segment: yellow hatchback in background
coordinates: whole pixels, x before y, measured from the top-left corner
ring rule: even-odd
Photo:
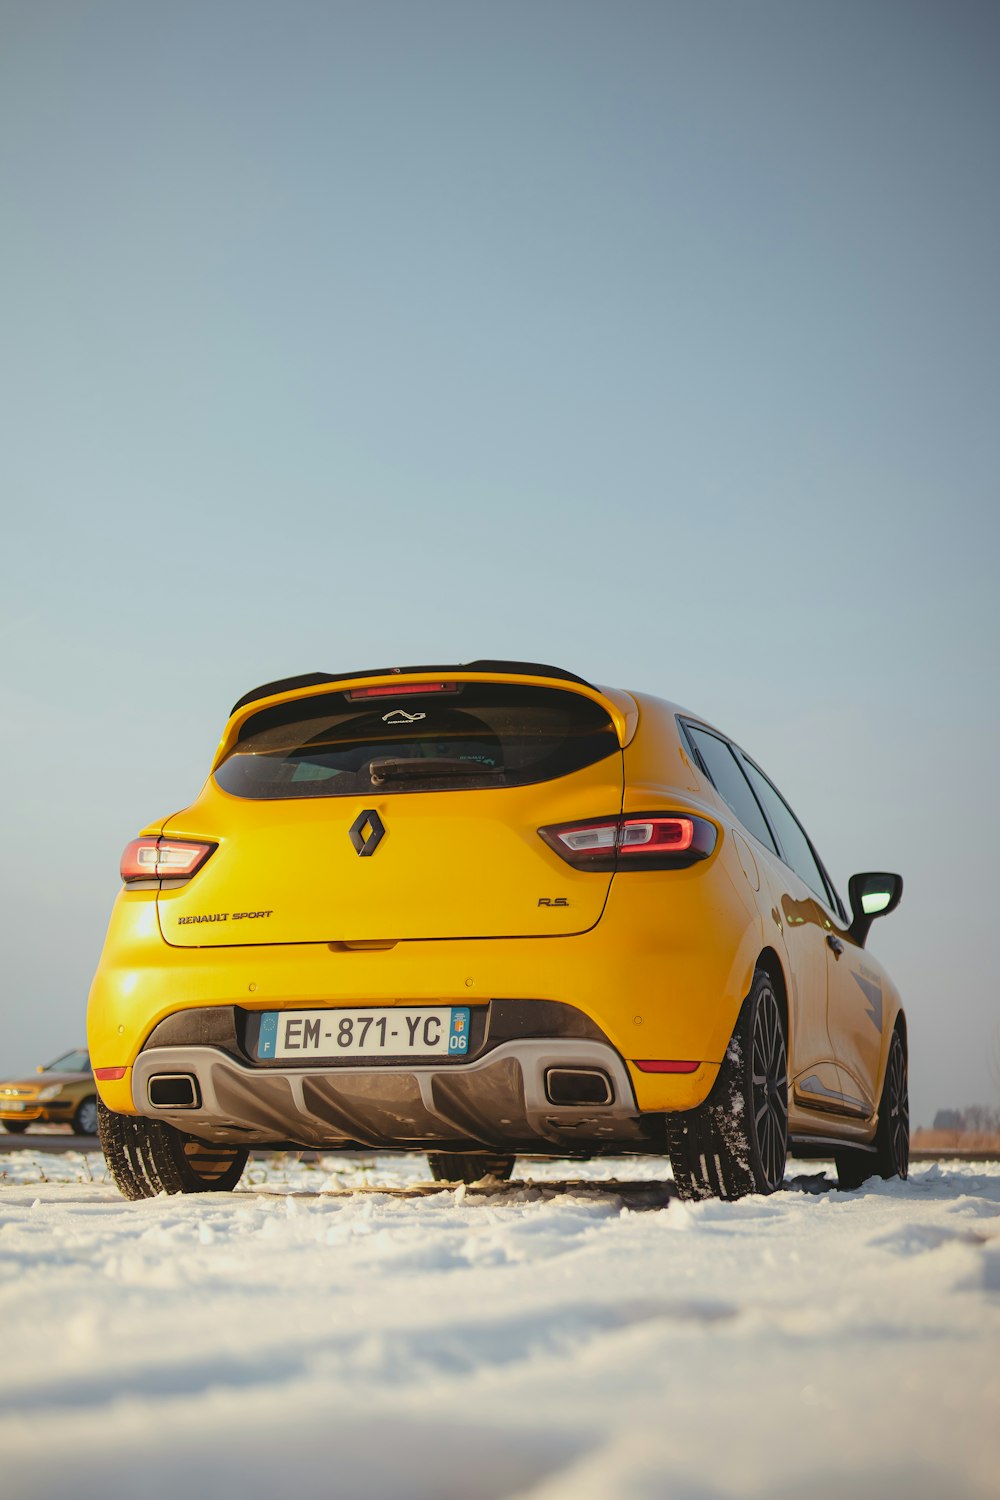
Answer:
[[[89,1001],[88,1036],[99,1089],[101,1139],[114,1178],[127,1197],[234,1187],[252,1146],[427,1152],[435,1178],[456,1181],[510,1175],[516,1156],[668,1155],[681,1195],[734,1197],[779,1187],[788,1155],[835,1156],[842,1187],[908,1171],[907,1022],[892,981],[863,947],[872,921],[899,904],[902,878],[877,871],[853,876],[847,913],[804,829],[764,772],[724,735],[694,715],[648,695],[594,686],[571,673],[533,663],[484,662],[297,677],[265,685],[236,703],[202,792],[189,808],[148,826],[123,854],[123,883]]]
[[[47,1065],[39,1066],[35,1075],[0,1082],[0,1121],[9,1133],[21,1134],[33,1125],[61,1123],[68,1124],[75,1134],[96,1135],[98,1130],[97,1096],[89,1058],[86,1049],[73,1049]]]

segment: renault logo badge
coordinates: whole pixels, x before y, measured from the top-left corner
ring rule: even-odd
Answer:
[[[350,839],[359,856],[372,856],[385,834],[385,828],[377,812],[371,808],[361,812],[349,830]]]

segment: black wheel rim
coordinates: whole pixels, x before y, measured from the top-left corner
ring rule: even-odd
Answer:
[[[207,1184],[213,1184],[226,1175],[234,1166],[241,1154],[243,1148],[212,1144],[190,1137],[183,1142],[183,1150],[186,1163],[195,1176]]]
[[[788,1103],[786,1048],[778,1005],[772,991],[768,989],[761,992],[754,1020],[752,1070],[752,1097],[755,1139],[767,1189],[775,1189],[783,1179],[787,1152],[787,1127]]]
[[[909,1120],[907,1070],[904,1052],[898,1036],[894,1036],[889,1061],[889,1140],[893,1166],[897,1175],[902,1178],[907,1177],[909,1154]]]

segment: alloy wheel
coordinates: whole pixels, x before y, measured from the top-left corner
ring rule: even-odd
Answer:
[[[768,1189],[774,1190],[783,1179],[787,1152],[788,1091],[786,1049],[780,1014],[775,996],[769,987],[760,992],[754,1022],[752,1050],[752,1097],[754,1132],[761,1163]]]
[[[900,1178],[905,1179],[908,1173],[909,1149],[909,1117],[907,1071],[904,1050],[897,1034],[893,1036],[889,1064],[889,1142],[893,1167]]]

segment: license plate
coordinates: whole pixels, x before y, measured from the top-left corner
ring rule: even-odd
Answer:
[[[6,1101],[0,1101],[0,1108],[5,1112],[23,1112],[27,1105],[21,1101]]]
[[[262,1013],[256,1057],[263,1060],[314,1057],[347,1058],[387,1055],[418,1058],[447,1056],[458,1057],[468,1054],[470,1014],[468,1006],[414,1009],[380,1008]]]

